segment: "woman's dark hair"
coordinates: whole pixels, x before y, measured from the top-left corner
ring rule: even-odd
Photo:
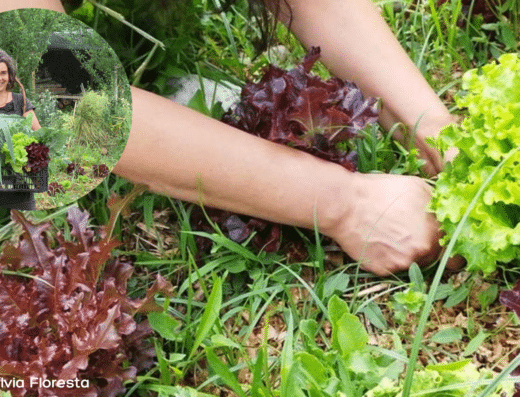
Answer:
[[[16,66],[13,60],[5,51],[0,49],[0,63],[5,63],[8,69],[8,73],[9,81],[7,85],[7,90],[13,90],[15,82],[19,86],[22,92],[23,98],[23,113],[27,112],[26,111],[26,96],[24,87],[16,76]]]

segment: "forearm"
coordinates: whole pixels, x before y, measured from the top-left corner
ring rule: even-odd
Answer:
[[[48,9],[60,12],[64,12],[64,10],[60,0],[0,0],[0,12],[23,8],[37,8]]]
[[[450,114],[410,59],[378,12],[372,0],[350,0],[346,1],[328,0],[315,1],[301,0],[290,0],[293,18],[291,28],[306,46],[319,45],[322,50],[322,60],[336,76],[352,80],[364,91],[365,95],[383,98],[382,124],[387,128],[399,120],[412,128],[419,119],[439,119],[440,124],[445,123]]]
[[[413,143],[418,147],[420,156],[427,162],[423,170],[433,176],[442,170],[443,162],[439,152],[426,142],[426,137],[438,135],[439,129],[456,121],[410,59],[378,12],[372,0],[323,0],[319,1],[297,0],[288,0],[292,10],[291,29],[306,47],[320,45],[322,60],[337,77],[353,81],[360,87],[365,95],[381,98],[383,104],[380,116],[380,122],[387,130],[399,121],[408,128],[396,130],[395,137],[404,143]],[[446,154],[446,159],[450,160],[457,152],[451,151]],[[281,17],[288,24],[287,9]],[[413,132],[415,139],[410,140],[411,136],[406,132]]]
[[[343,205],[345,200],[341,196],[351,174],[339,166],[293,149],[258,138],[228,126],[168,100],[142,90],[132,88],[134,110],[131,134],[123,156],[113,171],[132,181],[147,184],[153,191],[186,200],[283,223],[309,228],[313,227],[315,210],[321,230],[325,232],[335,227],[334,223],[348,211]]]
[[[25,117],[30,116],[28,115],[32,114],[32,130],[35,131],[41,128],[41,126],[37,117],[34,111],[35,110],[31,110],[26,112],[22,115]]]

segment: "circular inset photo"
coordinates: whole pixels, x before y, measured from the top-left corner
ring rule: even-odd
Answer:
[[[83,23],[64,14],[42,9],[23,9],[0,13],[2,32],[0,36],[0,207],[21,210],[33,210],[50,209],[71,203],[90,192],[106,178],[123,153],[130,131],[132,111],[130,87],[122,65],[113,50],[99,34]]]

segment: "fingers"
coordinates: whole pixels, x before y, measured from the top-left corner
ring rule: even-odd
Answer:
[[[390,262],[390,261],[383,263],[376,261],[361,264],[361,269],[372,273],[381,277],[387,277],[395,273],[407,270],[413,262],[422,267],[430,265],[440,258],[443,250],[439,247],[426,256],[416,261],[412,260],[408,262],[400,264]],[[466,265],[466,261],[461,255],[456,255],[456,256],[449,258],[445,268],[451,271],[460,271]]]
[[[428,176],[432,177],[436,175],[441,172],[444,165],[444,162],[440,153],[426,142],[421,140],[418,144],[419,149],[421,158],[427,162],[423,167],[423,170]]]
[[[356,210],[345,220],[331,237],[335,238],[349,256],[359,261],[362,269],[380,276],[387,276],[392,273],[407,270],[414,261],[421,266],[429,265],[439,260],[443,250],[439,242],[443,234],[439,223],[434,214],[426,210],[431,197],[431,187],[421,178],[406,176],[366,174],[355,180],[363,184],[363,194],[356,198]],[[450,259],[448,268],[453,269],[463,266],[461,258]]]
[[[459,255],[456,255],[456,256],[449,258],[447,264],[446,263],[446,268],[453,271],[457,271],[462,270],[462,268],[467,264],[466,259]]]

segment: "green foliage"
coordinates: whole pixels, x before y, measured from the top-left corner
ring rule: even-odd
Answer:
[[[109,100],[105,93],[100,93],[93,91],[87,91],[81,98],[77,105],[74,122],[74,136],[80,141],[86,144],[101,145],[107,138],[107,134],[106,115],[109,110]]]
[[[59,111],[56,98],[50,91],[46,89],[38,95],[37,99],[32,102],[35,107],[35,113],[39,121],[41,126],[51,127],[55,127],[59,120],[61,112]]]
[[[463,255],[467,260],[467,268],[474,271],[479,270],[489,274],[495,269],[497,262],[508,263],[520,257],[520,153],[517,149],[520,145],[520,60],[516,54],[508,54],[501,56],[499,65],[494,62],[483,67],[480,71],[473,70],[465,74],[463,80],[463,92],[456,99],[457,107],[467,108],[468,115],[460,126],[450,125],[442,130],[436,143],[443,151],[452,146],[459,149],[459,154],[438,177],[431,206],[446,232],[444,244],[451,238],[469,203],[483,182],[495,169],[502,160],[507,159],[476,205],[464,227],[463,232],[455,245],[454,252]]]
[[[108,118],[107,122],[111,131],[121,139],[120,146],[124,147],[130,131],[132,119],[132,105],[130,101],[124,98],[120,98],[120,99],[116,101],[112,100],[111,108],[111,112]]]
[[[47,50],[47,46],[51,35],[55,28],[58,21],[64,18],[56,17],[56,13],[48,10],[34,9],[20,9],[0,14],[0,26],[2,26],[2,34],[0,38],[0,47],[4,50],[14,59],[17,64],[18,70],[18,76],[26,90],[29,98],[34,90],[32,74],[38,67],[42,56]]]
[[[193,345],[189,354],[190,359],[193,356],[196,350],[207,336],[218,318],[222,303],[222,280],[218,277],[214,284],[205,309],[201,319],[199,327],[197,331]]]
[[[2,153],[5,157],[5,163],[10,164],[15,172],[19,173],[23,173],[23,166],[27,164],[27,152],[25,147],[34,142],[37,142],[36,139],[28,136],[23,133],[17,133],[12,136],[12,140],[14,157],[12,156],[6,142],[2,148]]]
[[[259,38],[258,23],[248,20],[248,2],[244,0],[237,1],[223,13],[219,1],[209,0],[187,0],[147,3],[136,0],[125,1],[109,0],[103,4],[138,28],[164,43],[165,48],[154,48],[154,43],[138,33],[126,23],[122,23],[109,13],[96,7],[93,17],[87,16],[91,13],[85,6],[71,14],[85,21],[105,38],[121,59],[127,75],[133,77],[132,83],[164,95],[174,92],[169,80],[173,77],[182,77],[189,73],[202,75],[217,80],[226,80],[238,83],[246,79],[246,72],[243,61],[250,63],[255,54],[254,42]]]
[[[15,172],[22,173],[22,168],[27,162],[27,152],[24,147],[38,140],[31,136],[32,115],[26,118],[15,116],[4,116],[2,115],[0,119],[4,123],[4,128],[2,128],[3,136],[0,134],[1,155],[0,163],[10,164]]]
[[[116,100],[123,98],[130,100],[131,96],[129,90],[127,77],[119,60],[113,50],[99,34],[82,23],[75,21],[73,34],[67,32],[66,39],[70,40],[72,51],[75,56],[81,63],[83,68],[87,70],[93,81],[93,85],[89,89],[103,90],[109,95],[113,96]],[[79,41],[83,44],[81,49],[73,47],[72,43]]]
[[[426,397],[462,397],[470,395],[474,395],[485,388],[485,381],[493,378],[493,372],[488,370],[481,370],[469,360],[466,360],[447,364],[430,365],[416,372],[411,392],[416,393]],[[402,397],[402,387],[398,381],[391,381],[385,377],[378,386],[368,392],[365,397]],[[507,383],[498,387],[487,396],[498,397],[506,395],[511,395],[515,386],[511,383]]]
[[[293,332],[292,313],[288,313],[288,327],[281,359],[281,383],[275,394],[283,397],[288,396],[303,396],[328,397],[345,395],[351,397],[363,397],[367,391],[376,386],[384,378],[396,380],[404,367],[403,363],[381,354],[367,344],[368,335],[358,318],[350,313],[347,304],[335,295],[329,300],[327,312],[332,328],[331,340],[326,340],[330,348],[325,350],[316,345],[316,335],[321,328],[315,320],[303,320],[300,324],[300,328],[303,350],[294,350],[297,345]],[[224,379],[233,389],[237,386]],[[256,390],[263,389],[257,384]],[[266,394],[255,394],[261,396]]]
[[[10,130],[10,124],[19,120],[18,116],[13,117],[9,117],[4,115],[0,115],[0,147],[6,146],[11,157],[15,157],[14,152],[12,138]],[[0,159],[0,183],[2,183],[1,173],[2,167],[3,162],[1,157]]]
[[[407,149],[393,138],[393,133],[398,129],[404,127],[400,124],[395,124],[388,133],[384,132],[382,128],[379,124],[375,123],[361,131],[362,139],[356,140],[356,151],[359,157],[358,164],[358,171],[363,173],[376,172],[404,175],[420,175],[420,168],[425,164],[424,160],[419,159],[418,149],[414,147]]]
[[[61,129],[52,127],[41,127],[40,129],[31,132],[30,135],[35,138],[38,142],[46,145],[49,149],[49,156],[52,158],[60,154],[61,155],[70,136],[67,132]]]
[[[405,323],[408,313],[417,314],[420,310],[425,302],[426,296],[423,292],[417,291],[411,288],[410,288],[405,291],[396,293],[393,298],[392,308],[394,311],[394,316],[397,321],[401,323]]]
[[[87,24],[92,23],[94,19],[95,14],[94,10],[94,5],[88,1],[84,1],[82,5],[78,8],[71,12],[69,15]]]
[[[325,273],[312,263],[287,266],[274,265],[280,256],[255,255],[245,245],[235,244],[217,232],[211,235],[213,246],[212,254],[201,258],[195,247],[195,239],[202,236],[192,234],[188,221],[189,207],[164,197],[147,193],[136,200],[132,217],[117,225],[118,232],[124,240],[128,233],[138,235],[135,220],[136,213],[142,213],[148,236],[161,235],[161,224],[153,217],[159,212],[173,211],[178,218],[171,226],[180,228],[174,254],[163,250],[161,237],[156,247],[160,255],[151,254],[149,245],[132,253],[142,277],[132,281],[136,294],[149,272],[164,272],[180,279],[177,297],[167,304],[169,310],[158,315],[149,315],[149,320],[157,331],[158,364],[127,392],[128,396],[152,392],[175,396],[204,395],[191,388],[171,384],[189,384],[201,391],[210,384],[214,389],[224,384],[241,396],[240,388],[250,397],[281,396],[280,370],[283,355],[284,385],[287,394],[313,396],[356,396],[364,388],[370,396],[396,397],[404,388],[397,379],[407,361],[397,336],[394,341],[394,351],[382,355],[382,349],[364,345],[344,359],[342,347],[355,345],[348,333],[355,329],[364,337],[355,317],[336,302],[329,305],[338,308],[339,320],[332,314],[337,342],[330,338],[325,321],[329,312],[321,302],[359,282],[350,274]],[[84,10],[85,19],[108,39],[122,59],[128,74],[143,71],[140,84],[162,94],[170,93],[169,77],[191,73],[232,81],[250,79],[268,62],[269,54],[253,58],[254,48],[243,26],[258,27],[249,21],[244,11],[246,2],[241,0],[223,13],[215,11],[219,2],[202,0],[191,1],[151,2],[109,0],[102,2],[166,43],[166,50],[151,52],[153,45],[126,26],[98,9]],[[437,1],[399,1],[382,1],[383,13],[410,55],[440,95],[451,94],[456,72],[487,62],[490,55],[498,56],[505,47],[506,25],[510,26],[518,41],[515,24],[504,18],[494,25],[488,25],[473,17],[464,28],[459,26],[461,15],[460,2],[455,0],[434,8]],[[416,174],[420,162],[412,149],[411,154],[375,129],[368,132],[360,151],[366,172],[379,171]],[[463,362],[459,367],[417,369],[412,390],[420,395],[444,397],[463,395],[469,390],[465,378],[457,381],[455,373],[475,372]],[[210,294],[208,285],[214,273],[223,273],[221,311],[200,345],[206,349],[196,349],[191,360],[187,358],[193,347]],[[109,214],[105,204],[111,193],[124,194],[129,188],[128,182],[113,175],[80,204],[89,208],[100,224],[106,223]],[[269,323],[269,308],[277,304],[287,329],[283,353],[271,347],[266,337],[260,346],[250,346],[248,337],[262,330],[261,322]],[[432,299],[448,299],[450,305],[468,298],[468,288],[464,283],[455,290],[450,280],[447,284],[432,287]],[[410,278],[411,300],[403,299],[403,307],[421,305],[428,314],[432,306],[420,302],[424,296],[423,281],[416,275]],[[479,332],[464,349],[464,356],[472,355],[489,333]],[[303,50],[299,44],[289,43],[289,57],[280,63],[302,58]],[[197,383],[191,376],[200,365],[205,368],[204,357],[209,362],[208,372],[204,371],[204,382]],[[371,300],[361,311],[373,322],[379,305]],[[458,340],[458,329],[450,329],[435,336],[439,341]],[[237,374],[246,361],[253,379],[244,384]],[[299,302],[289,292],[293,288],[307,290],[311,298]],[[314,271],[315,284],[299,276],[307,266]],[[202,106],[200,92],[191,105],[212,114],[212,109]],[[285,37],[286,28],[280,27],[279,37],[285,44],[293,38]],[[255,349],[256,355],[242,354],[245,346]],[[482,297],[483,305],[493,299],[495,292]],[[506,1],[504,5],[518,7],[517,1]],[[423,349],[422,330],[417,345]],[[448,389],[438,390],[438,382]]]

